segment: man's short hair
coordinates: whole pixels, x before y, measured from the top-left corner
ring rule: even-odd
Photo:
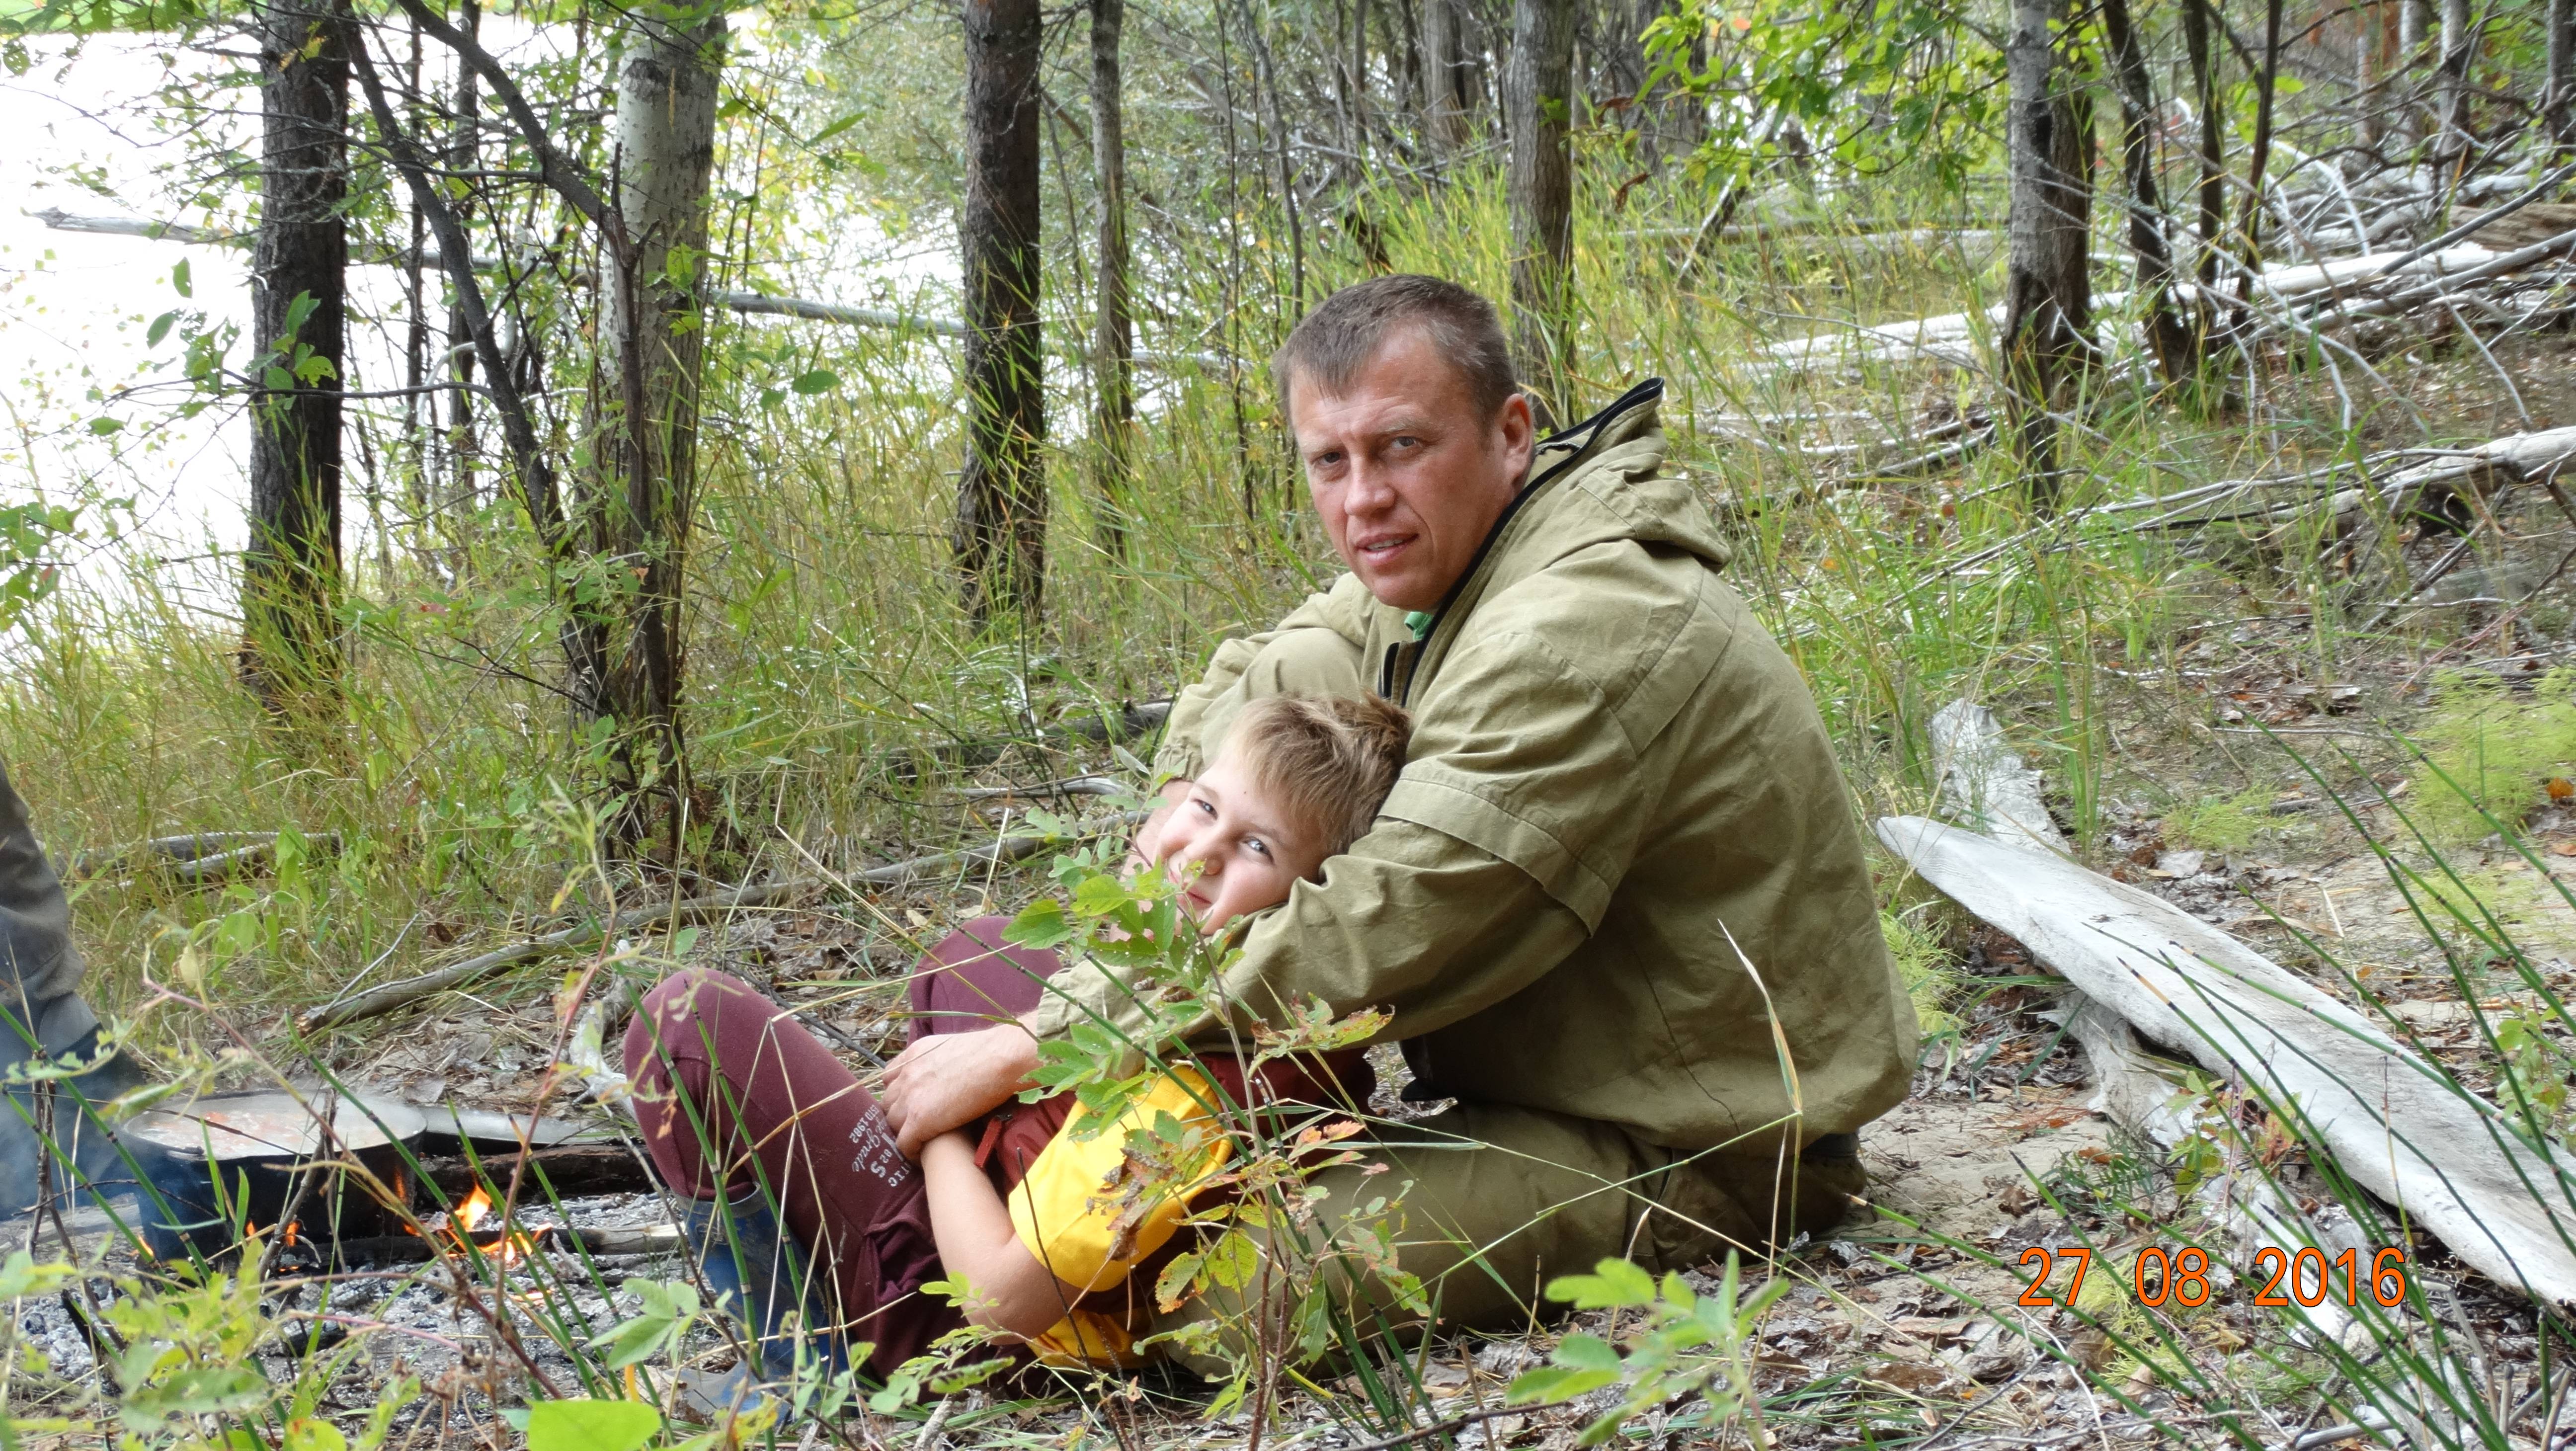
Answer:
[[[1301,372],[1328,394],[1344,389],[1398,327],[1417,326],[1466,383],[1480,422],[1491,418],[1518,389],[1507,342],[1495,306],[1478,293],[1442,278],[1396,273],[1363,281],[1338,291],[1304,316],[1270,364],[1284,415],[1289,409],[1289,389]]]
[[[1359,697],[1270,696],[1246,705],[1224,742],[1259,794],[1296,818],[1290,825],[1314,834],[1326,857],[1340,854],[1369,830],[1405,764],[1412,723],[1407,713],[1382,697],[1372,694]]]

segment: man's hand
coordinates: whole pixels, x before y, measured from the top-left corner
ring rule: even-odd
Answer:
[[[1159,841],[1164,825],[1177,807],[1187,799],[1192,782],[1175,778],[1164,785],[1160,794],[1161,802],[1134,833],[1127,868],[1130,874],[1159,860]]]
[[[905,1157],[918,1160],[923,1146],[942,1133],[958,1129],[989,1112],[1027,1085],[1039,1061],[1036,1038],[1017,1022],[1005,1022],[983,1030],[930,1036],[906,1048],[889,1064],[879,1100]]]

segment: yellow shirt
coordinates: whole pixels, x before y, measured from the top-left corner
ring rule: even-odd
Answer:
[[[1227,1164],[1232,1146],[1209,1114],[1218,1094],[1196,1069],[1171,1068],[1114,1123],[1081,1137],[1096,1115],[1078,1104],[1008,1198],[1010,1216],[1022,1244],[1059,1279],[1089,1293],[1115,1288],[1173,1237],[1197,1188]],[[1139,1364],[1127,1329],[1117,1318],[1078,1308],[1031,1344],[1048,1363]],[[1171,1158],[1178,1177],[1161,1171],[1156,1158]]]

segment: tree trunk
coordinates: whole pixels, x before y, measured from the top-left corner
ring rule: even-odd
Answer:
[[[449,424],[447,450],[450,478],[445,507],[456,523],[454,538],[463,539],[463,522],[474,510],[477,493],[472,469],[477,451],[473,425],[472,389],[477,360],[462,302],[451,297],[448,325],[448,357],[454,386],[449,393]],[[446,164],[455,176],[471,176],[477,171],[479,147],[478,122],[479,100],[477,72],[459,58],[453,103],[455,127]],[[459,27],[470,41],[479,42],[480,8],[478,0],[460,0]],[[452,201],[459,223],[471,230],[475,194],[470,188]]]
[[[678,707],[682,669],[680,598],[695,490],[705,314],[698,293],[708,240],[708,205],[719,81],[728,31],[722,14],[658,17],[631,11],[614,121],[617,206],[631,254],[621,262],[613,247],[603,293],[598,385],[603,425],[597,445],[605,466],[586,509],[594,554],[634,580],[607,647],[602,696],[591,708],[650,740],[648,758],[660,779],[676,791],[683,759]]]
[[[2474,144],[2470,129],[2468,81],[2474,35],[2468,0],[2442,0],[2440,39],[2441,51],[2437,87],[2435,138],[2432,158],[2436,167],[2446,172],[2460,165]]]
[[[2123,161],[2129,199],[2127,232],[2136,264],[2138,290],[2148,299],[2146,326],[2150,348],[2167,383],[2179,382],[2198,370],[2193,330],[2185,326],[2172,304],[2171,285],[2175,269],[2158,187],[2153,129],[2155,112],[2148,67],[2125,0],[2102,0],[2102,12],[2121,100]]]
[[[2265,212],[2263,205],[2270,151],[2273,139],[2279,65],[2282,47],[2285,0],[2266,0],[2265,44],[2257,84],[2257,112],[2249,153],[2247,186],[2240,212],[2240,252],[2243,268],[2236,291],[2240,300],[2251,295],[2252,279],[2261,269],[2261,236]]]
[[[1132,334],[1120,51],[1124,0],[1091,0],[1091,112],[1098,213],[1097,311],[1093,349],[1095,375],[1095,434],[1101,541],[1114,557],[1124,557],[1133,411]]]
[[[2215,57],[2210,44],[2210,0],[2184,0],[2183,15],[2187,55],[2195,90],[2194,103],[2199,112],[2198,247],[2197,278],[2204,288],[2216,281],[2218,236],[2223,223],[2224,183],[2223,118],[2220,113]]]
[[[2386,133],[2382,104],[2381,43],[2381,13],[2377,0],[2359,0],[2355,10],[2355,94],[2359,125],[2364,146],[2375,150],[2383,143]]]
[[[1356,175],[1364,173],[1368,132],[1367,107],[1370,10],[1368,0],[1351,0],[1351,26],[1350,49],[1346,79],[1352,135],[1351,152]]]
[[[1505,81],[1505,108],[1510,134],[1508,190],[1512,228],[1511,292],[1515,351],[1523,382],[1547,427],[1572,418],[1571,211],[1572,182],[1569,138],[1574,13],[1572,0],[1515,0],[1513,42]]]
[[[2409,78],[2398,88],[2402,101],[2400,112],[2401,131],[2408,141],[2418,143],[2424,139],[2423,113],[2411,75],[2422,67],[2432,20],[2431,0],[2399,0],[2398,72]]]
[[[961,474],[952,537],[964,608],[979,627],[990,622],[997,608],[1034,620],[1043,608],[1045,500],[1040,447],[1044,434],[1043,361],[1039,315],[1041,196],[1038,75],[1042,19],[1036,0],[964,0],[968,85],[968,172],[961,228],[967,328],[964,376],[968,414],[968,454]]]
[[[1424,81],[1424,129],[1428,147],[1435,159],[1446,160],[1468,142],[1468,99],[1465,91],[1466,65],[1462,0],[1421,0],[1421,30],[1424,55],[1420,68]]]
[[[2576,148],[2576,0],[2547,0],[2545,15],[2547,82],[2543,111],[2545,123],[2560,156]]]
[[[341,590],[342,380],[345,334],[348,61],[339,0],[277,0],[260,17],[262,92],[262,208],[252,267],[252,353],[261,374],[252,402],[249,541],[243,558],[243,671],[265,705],[280,711],[328,689],[340,674],[335,619]]]
[[[2052,510],[2062,489],[2058,416],[2075,404],[2092,351],[2088,263],[2090,188],[2071,90],[2054,52],[2053,27],[2061,0],[2013,0],[2006,60],[2009,86],[2009,247],[2004,352],[2007,401],[2034,505]]]

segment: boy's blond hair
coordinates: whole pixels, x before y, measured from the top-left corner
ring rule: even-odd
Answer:
[[[1325,858],[1341,853],[1369,830],[1404,765],[1412,727],[1410,715],[1384,698],[1371,694],[1356,698],[1281,696],[1259,698],[1243,710],[1225,741],[1259,793],[1295,818],[1293,824],[1312,832],[1322,841]]]

